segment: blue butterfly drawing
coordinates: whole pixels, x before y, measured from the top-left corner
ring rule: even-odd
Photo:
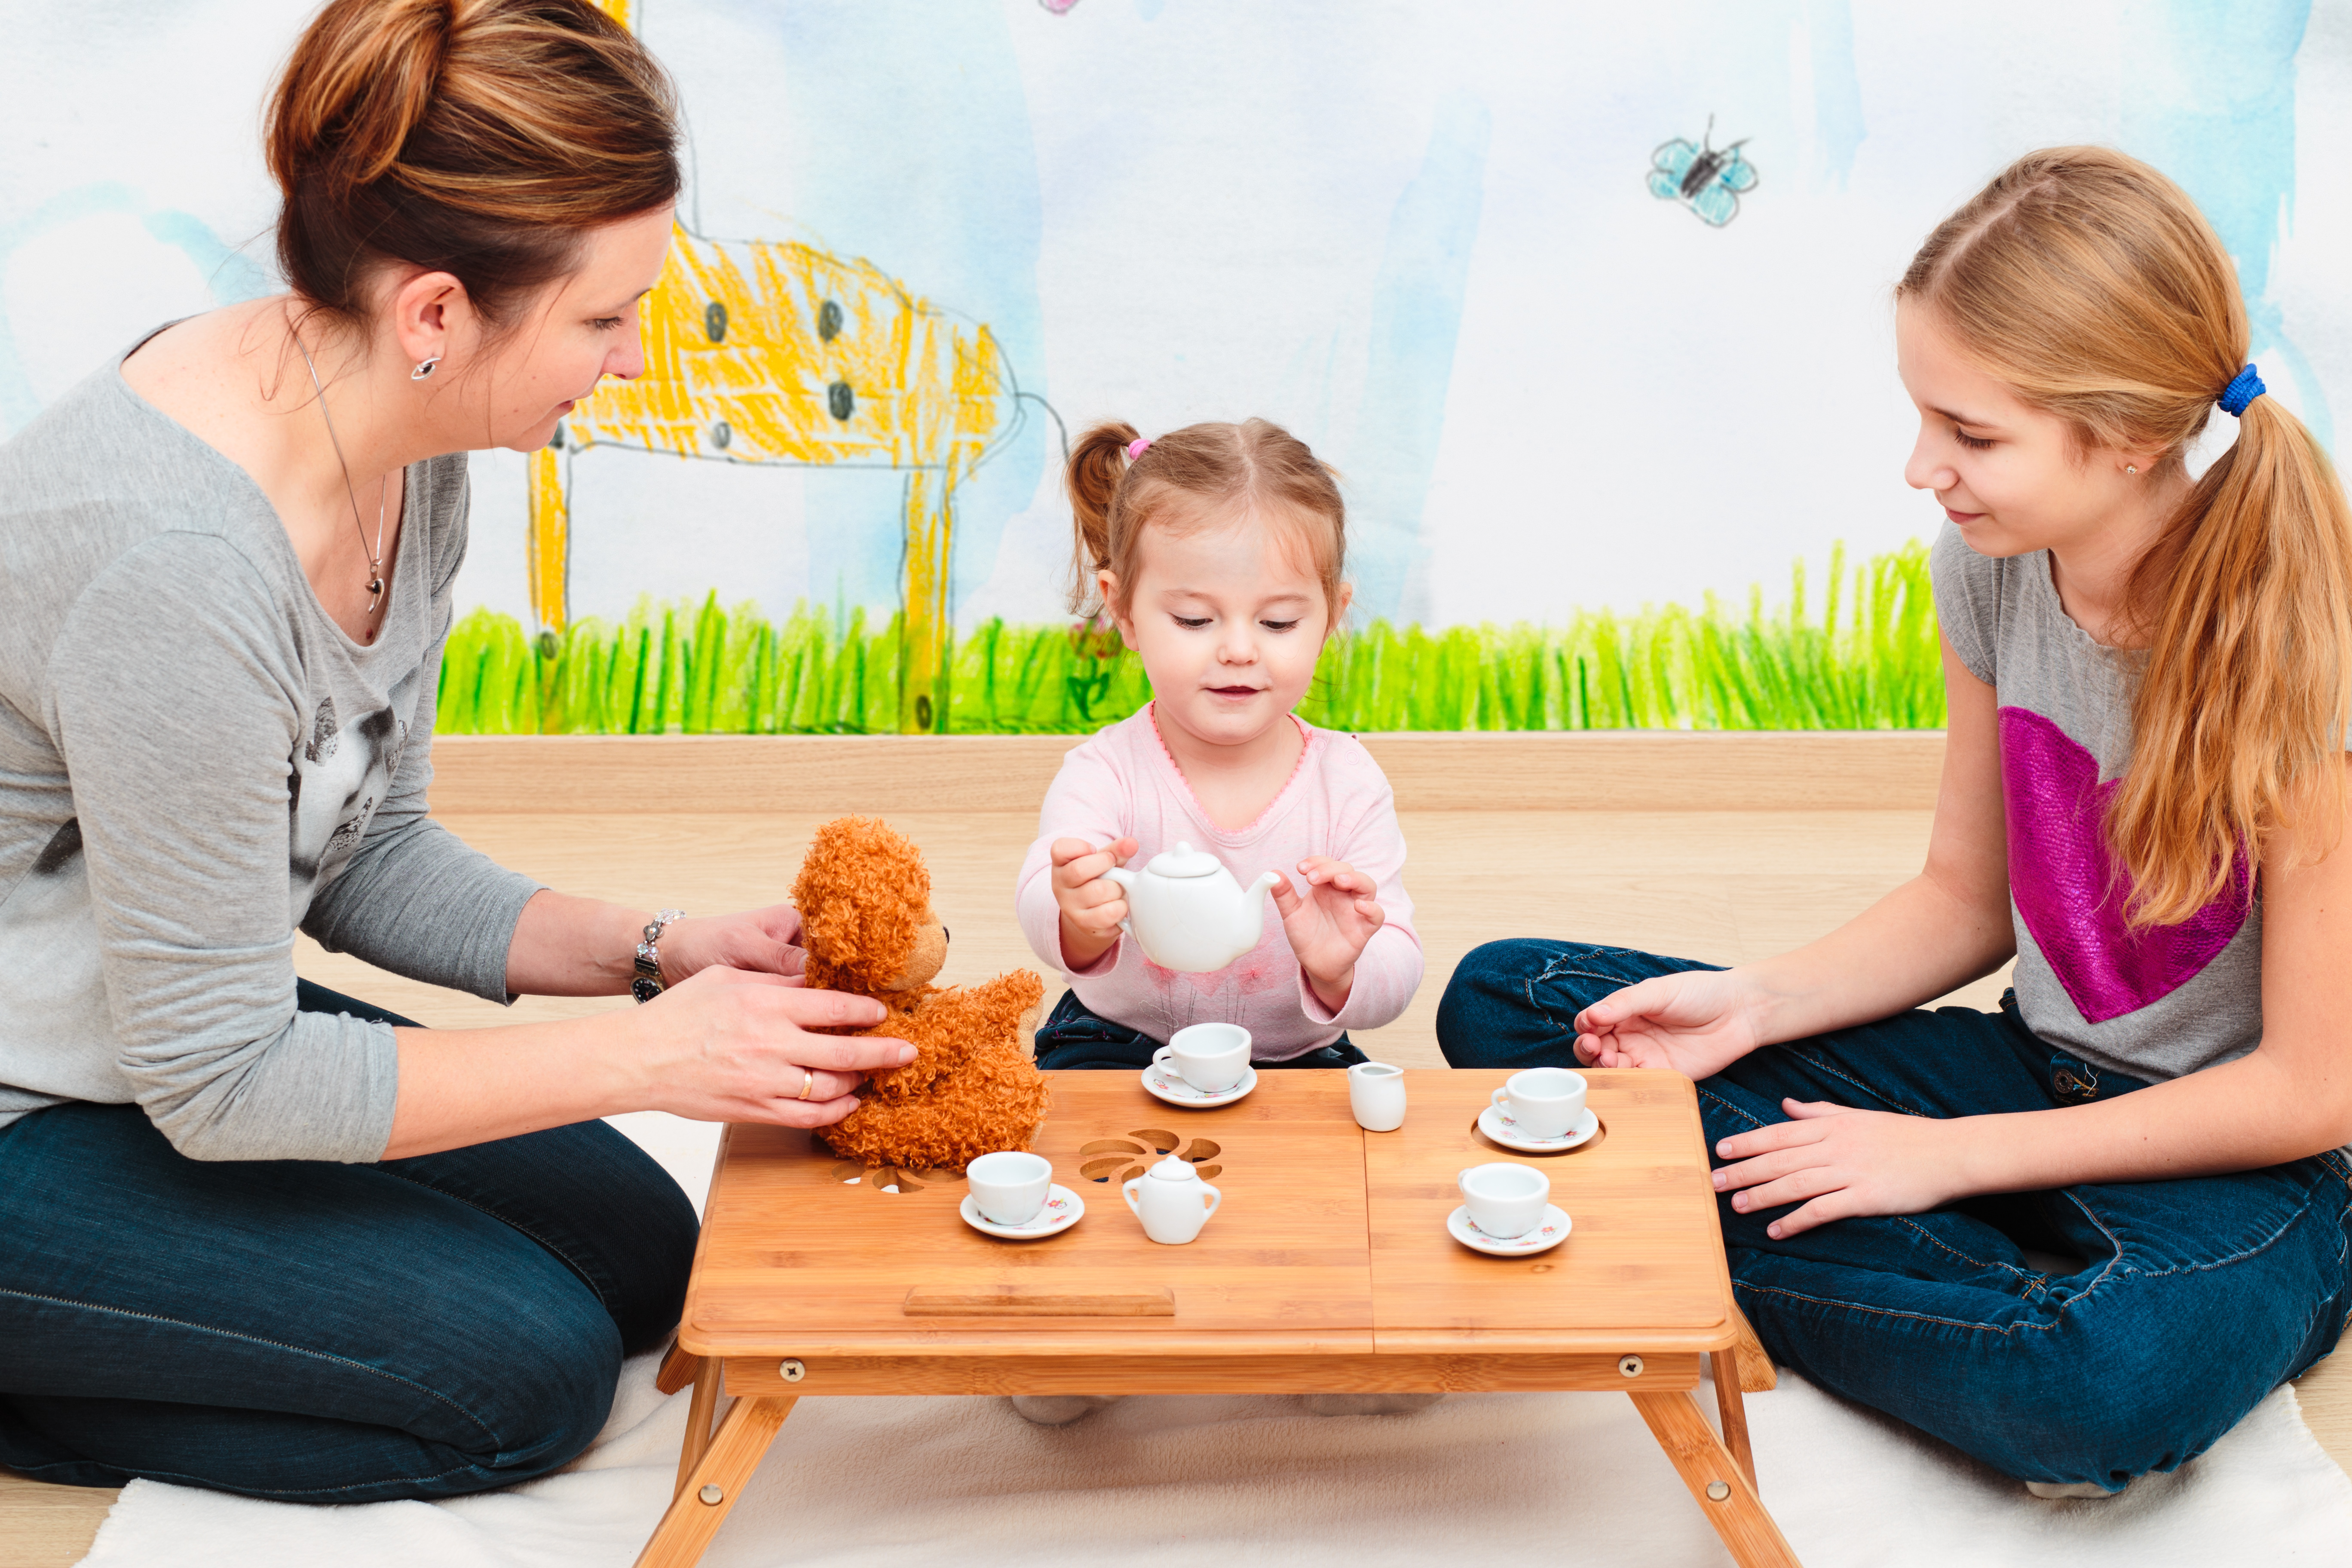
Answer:
[[[1654,150],[1652,169],[1647,177],[1647,187],[1656,198],[1679,200],[1710,226],[1723,226],[1738,214],[1738,195],[1756,189],[1760,176],[1740,152],[1747,137],[1721,150],[1711,147],[1712,116],[1701,144],[1695,145],[1683,137],[1670,140]]]

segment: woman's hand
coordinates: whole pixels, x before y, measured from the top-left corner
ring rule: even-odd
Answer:
[[[1120,923],[1129,913],[1124,889],[1105,874],[1139,852],[1139,841],[1125,837],[1100,847],[1077,837],[1064,837],[1050,846],[1052,889],[1058,908],[1062,951],[1071,968],[1087,969],[1120,939]]]
[[[1733,1207],[1743,1214],[1793,1204],[1802,1205],[1767,1226],[1769,1236],[1780,1240],[1843,1217],[1919,1214],[1964,1194],[1955,1174],[1962,1165],[1953,1143],[1959,1122],[1899,1113],[1859,1110],[1835,1104],[1787,1100],[1781,1107],[1793,1119],[1721,1140],[1716,1147],[1718,1156],[1738,1162],[1712,1173],[1717,1192],[1734,1192]]]
[[[1654,977],[1621,989],[1583,1009],[1576,1017],[1574,1051],[1580,1063],[1605,1068],[1664,1068],[1678,1071],[1696,1081],[1711,1076],[1763,1043],[1759,1024],[1763,998],[1760,990],[1740,972],[1696,970]]]
[[[663,993],[634,1015],[647,1046],[639,1055],[647,1106],[695,1120],[765,1122],[795,1127],[820,1127],[841,1121],[859,1104],[853,1092],[870,1070],[899,1067],[914,1059],[915,1047],[891,1037],[810,1034],[815,1028],[871,1026],[887,1016],[884,1005],[870,998],[805,987],[796,979],[712,963]]]
[[[1316,996],[1335,1015],[1343,1008],[1352,990],[1355,965],[1366,944],[1385,922],[1385,911],[1376,900],[1377,884],[1345,862],[1324,857],[1312,857],[1299,862],[1297,869],[1309,882],[1308,893],[1300,896],[1286,878],[1276,882],[1271,891],[1289,943]]]
[[[668,927],[658,944],[665,984],[673,985],[703,970],[717,965],[775,975],[800,975],[806,957],[801,946],[802,922],[796,909],[785,903],[761,909],[707,918],[688,917]]]

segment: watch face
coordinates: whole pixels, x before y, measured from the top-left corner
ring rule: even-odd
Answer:
[[[640,976],[632,982],[631,992],[636,1002],[643,1004],[648,1002],[662,992],[664,988],[659,981]]]

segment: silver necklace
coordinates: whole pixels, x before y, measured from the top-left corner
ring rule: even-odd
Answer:
[[[297,333],[293,338],[312,380],[323,418],[345,482],[354,523],[364,551],[370,547],[345,460],[327,405],[323,387],[307,349]],[[383,593],[382,550],[385,514],[387,474],[379,479],[379,517],[374,547],[369,553],[371,576],[367,585],[372,596],[366,614],[374,616]]]

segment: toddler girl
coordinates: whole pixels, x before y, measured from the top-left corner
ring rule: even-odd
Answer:
[[[1364,1060],[1344,1031],[1384,1026],[1405,1009],[1422,976],[1423,957],[1400,877],[1406,854],[1385,776],[1356,739],[1310,727],[1293,713],[1350,595],[1342,578],[1345,509],[1330,471],[1286,430],[1257,418],[1240,424],[1197,424],[1149,442],[1126,425],[1098,425],[1076,444],[1066,475],[1076,531],[1076,611],[1099,604],[1145,664],[1154,700],[1069,752],[1042,806],[1040,831],[1017,883],[1017,913],[1034,952],[1067,974],[1071,986],[1035,1038],[1041,1068],[1142,1068],[1169,1035],[1195,1022],[1225,1021],[1249,1029],[1260,1066],[1342,1068]],[[1154,964],[1118,930],[1128,905],[1107,870],[1132,860],[1139,869],[1182,841],[1215,856],[1244,888],[1270,868],[1286,873],[1272,892],[1276,914],[1255,949],[1215,973],[1178,973]]]
[[[1076,446],[1066,478],[1076,531],[1075,611],[1099,605],[1142,659],[1155,697],[1144,709],[1070,752],[1048,794],[1015,892],[1019,919],[1035,953],[1067,974],[1071,985],[1035,1038],[1040,1068],[1142,1068],[1169,1035],[1197,1021],[1234,1022],[1249,1030],[1259,1066],[1340,1068],[1365,1060],[1344,1030],[1385,1026],[1404,1010],[1421,979],[1423,961],[1401,878],[1405,851],[1385,776],[1357,740],[1305,724],[1293,712],[1351,595],[1342,577],[1345,508],[1329,470],[1278,426],[1255,418],[1241,424],[1197,424],[1149,442],[1125,424],[1095,426]],[[1181,842],[1213,854],[1244,888],[1269,868],[1286,873],[1271,894],[1278,915],[1251,951],[1215,973],[1174,973],[1152,963],[1118,930],[1128,904],[1108,870],[1131,861],[1139,868]],[[1319,1394],[1305,1402],[1322,1415],[1403,1413],[1434,1403],[1442,1394]],[[1100,1395],[1022,1395],[1012,1402],[1024,1419],[1063,1425],[1114,1401]]]

